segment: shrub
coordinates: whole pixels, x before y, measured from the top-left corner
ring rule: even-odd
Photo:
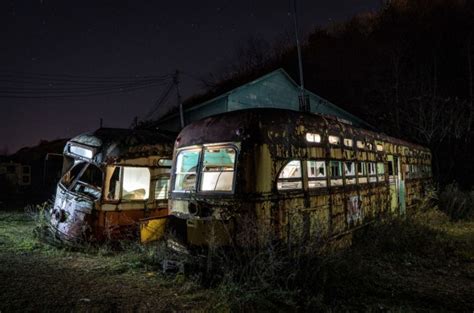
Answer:
[[[447,214],[451,219],[455,221],[463,219],[470,219],[474,218],[474,190],[470,192],[464,191],[461,190],[456,182],[446,186],[439,196],[439,208]]]

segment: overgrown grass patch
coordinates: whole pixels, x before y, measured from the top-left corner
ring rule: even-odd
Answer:
[[[329,311],[333,312],[364,311],[371,312],[388,311],[392,312],[463,310],[473,305],[470,289],[474,275],[472,266],[474,259],[474,221],[452,221],[447,215],[436,209],[427,209],[403,218],[394,218],[375,223],[352,235],[352,246],[342,249],[320,249],[322,242],[304,241],[292,247],[271,241],[257,249],[245,249],[215,250],[203,257],[199,257],[200,266],[194,266],[184,273],[162,274],[162,261],[172,256],[163,243],[143,245],[133,241],[124,241],[114,245],[86,246],[81,250],[54,247],[43,243],[33,235],[33,228],[39,221],[21,212],[0,213],[0,247],[4,253],[44,258],[69,270],[86,272],[94,277],[129,282],[139,278],[151,282],[167,294],[175,294],[189,306],[206,301],[206,309],[217,311]]]
[[[435,209],[431,209],[401,218],[392,218],[377,222],[354,233],[351,247],[329,253],[316,249],[306,249],[303,254],[291,255],[282,247],[268,247],[259,251],[243,266],[225,258],[224,266],[218,270],[224,273],[223,278],[216,288],[216,307],[238,311],[302,310],[307,311],[377,311],[406,312],[424,310],[432,311],[465,310],[474,305],[471,299],[474,294],[470,291],[474,285],[468,278],[474,274],[472,267],[474,246],[474,226],[470,221],[452,222],[447,215]]]

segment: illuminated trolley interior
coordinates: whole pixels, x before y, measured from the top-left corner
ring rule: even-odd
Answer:
[[[314,114],[277,109],[262,109],[236,111],[210,117],[194,123],[183,129],[176,140],[172,172],[170,202],[170,213],[183,223],[186,243],[193,245],[206,245],[211,241],[224,245],[235,241],[245,219],[253,220],[260,227],[269,227],[273,235],[280,239],[307,238],[313,236],[334,237],[364,225],[378,217],[388,214],[403,214],[421,198],[431,180],[431,154],[427,148],[378,133],[354,127],[332,118]]]

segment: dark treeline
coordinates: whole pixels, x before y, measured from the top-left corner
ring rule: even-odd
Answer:
[[[472,152],[473,138],[473,125],[474,1],[462,0],[393,0],[385,3],[380,11],[361,14],[345,22],[314,30],[307,37],[303,46],[303,56],[305,87],[371,123],[381,131],[393,136],[419,143],[430,147],[434,155],[433,168],[438,181],[443,185],[456,181],[466,188],[473,185],[471,179],[474,175]],[[276,68],[282,67],[296,79],[298,75],[296,50],[289,33],[287,39],[271,44],[258,37],[251,38],[238,49],[235,60],[217,75],[212,75],[204,82],[209,91],[208,97],[222,92]]]

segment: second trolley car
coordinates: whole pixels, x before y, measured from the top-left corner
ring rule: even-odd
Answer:
[[[210,241],[223,246],[235,240],[244,220],[249,218],[261,226],[266,225],[277,238],[287,240],[317,236],[329,238],[340,235],[362,226],[380,216],[388,214],[402,214],[422,196],[431,176],[431,154],[428,148],[368,130],[357,128],[328,116],[279,109],[259,108],[225,113],[206,118],[188,125],[179,134],[175,143],[169,202],[170,212],[181,223],[186,243],[196,246],[207,246]]]

